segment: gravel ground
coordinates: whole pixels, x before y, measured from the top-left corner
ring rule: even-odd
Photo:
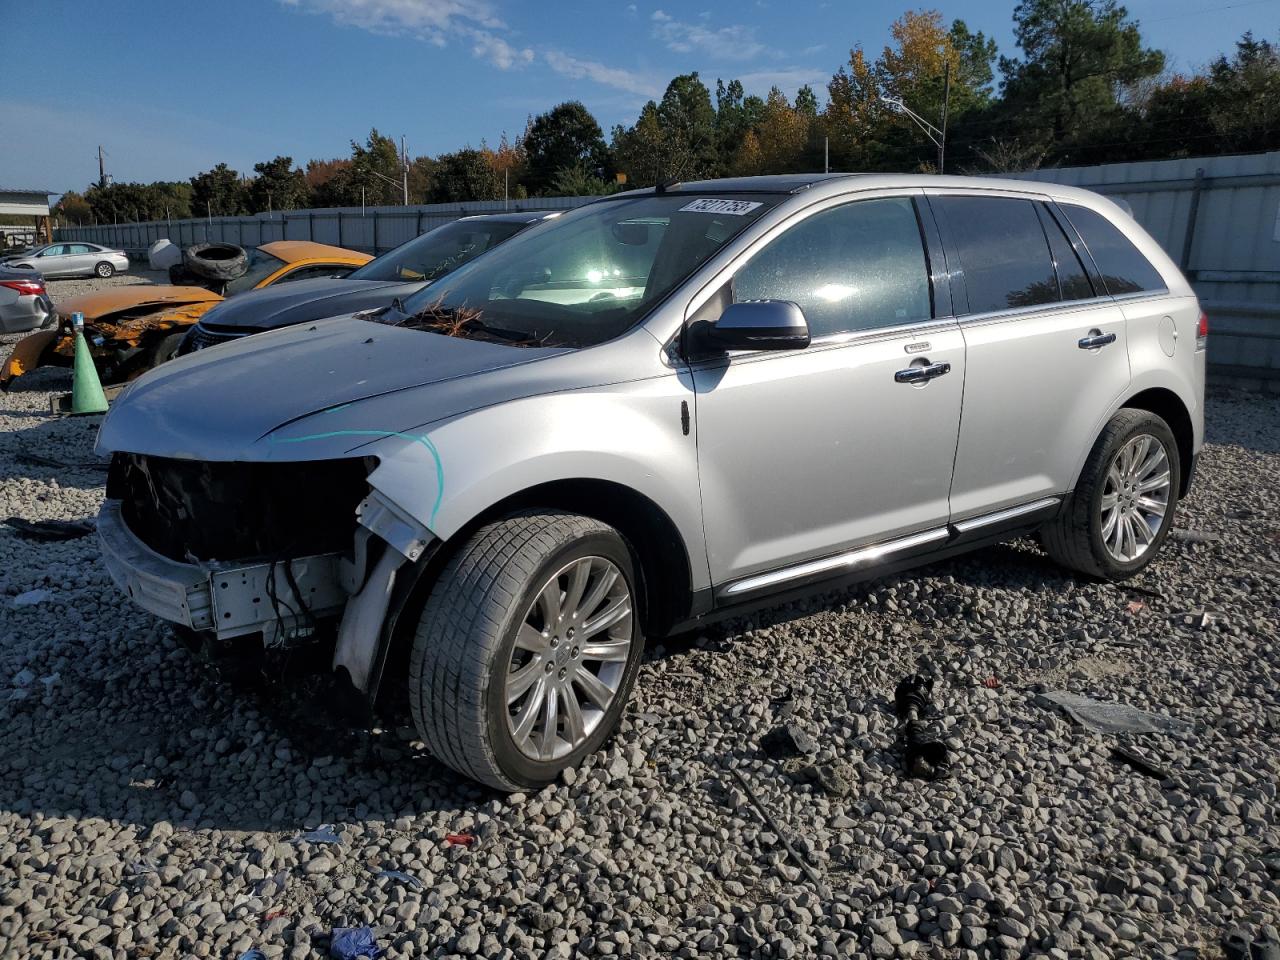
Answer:
[[[1138,580],[1119,587],[1085,583],[1058,572],[1030,541],[995,547],[921,571],[761,614],[649,652],[633,706],[611,747],[538,794],[498,797],[462,781],[424,755],[402,712],[373,734],[350,733],[326,718],[314,680],[291,678],[269,686],[231,685],[194,661],[162,624],[120,598],[97,557],[93,539],[38,545],[0,531],[0,957],[234,957],[253,944],[270,957],[323,957],[323,935],[334,926],[371,924],[389,956],[890,957],[1220,957],[1222,933],[1238,925],[1254,933],[1280,918],[1278,562],[1280,555],[1280,407],[1275,399],[1214,395],[1199,479],[1178,523],[1217,536],[1208,543],[1176,539]],[[38,371],[0,400],[0,517],[91,518],[103,497],[103,473],[91,465],[96,420],[49,417],[50,392],[68,389],[64,371]],[[940,783],[905,778],[894,746],[893,687],[924,656],[931,658],[954,768]],[[1069,690],[1186,720],[1178,733],[1097,735],[1043,705],[1048,689]],[[806,760],[770,758],[760,740],[788,721],[814,737],[819,753]],[[810,882],[729,770],[736,769],[823,884]],[[1122,743],[1167,773],[1162,780],[1115,761],[1110,750]],[[290,841],[321,824],[333,824],[339,842]],[[23,450],[75,465],[54,469],[20,461]],[[87,286],[64,281],[52,290],[62,298]],[[40,603],[19,604],[28,591],[48,591]]]

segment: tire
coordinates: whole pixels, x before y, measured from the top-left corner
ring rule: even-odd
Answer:
[[[1058,517],[1041,528],[1041,542],[1055,562],[1086,575],[1112,581],[1127,579],[1142,570],[1156,557],[1171,528],[1176,510],[1180,468],[1178,446],[1165,420],[1149,411],[1125,408],[1118,412],[1102,431],[1090,453],[1075,488]],[[1163,473],[1167,474],[1167,486],[1162,490],[1132,491],[1123,484],[1127,480],[1126,459],[1130,450],[1137,454],[1132,463],[1138,488],[1153,482]],[[1147,506],[1160,502],[1163,495],[1163,512],[1158,516]],[[1123,535],[1126,513],[1133,538]],[[1118,490],[1116,507],[1107,510],[1113,499],[1111,490]],[[1105,521],[1114,514],[1117,522],[1113,527]],[[1126,511],[1126,502],[1134,502],[1135,510]],[[1144,464],[1152,464],[1149,474],[1143,472]],[[1158,454],[1163,454],[1164,470]],[[1145,544],[1138,542],[1149,536]]]
[[[186,334],[186,330],[164,336],[151,351],[149,362],[149,368],[153,368],[176,357],[180,346]]]
[[[183,252],[183,264],[189,272],[205,279],[225,282],[242,276],[248,269],[247,253],[244,248],[234,244],[224,243],[205,243],[188,246]]]
[[[106,279],[114,275],[115,269],[111,263],[104,261],[98,263],[94,270],[95,275],[100,278]]]
[[[463,775],[506,792],[540,787],[599,748],[615,727],[634,682],[643,651],[643,636],[635,603],[637,582],[631,550],[616,530],[594,519],[565,512],[526,512],[506,517],[479,529],[446,564],[427,599],[413,643],[409,673],[410,708],[418,730],[433,756]],[[584,644],[583,627],[607,613],[619,618]],[[589,685],[599,699],[612,690],[602,707],[586,693]],[[532,718],[532,728],[523,734],[517,722]],[[572,695],[579,710],[560,709]],[[594,685],[580,678],[584,672],[596,677]],[[603,585],[604,592],[593,605],[592,597]],[[569,725],[574,714],[579,718],[576,731]],[[570,603],[575,587],[581,604]],[[585,568],[581,585],[574,577]]]

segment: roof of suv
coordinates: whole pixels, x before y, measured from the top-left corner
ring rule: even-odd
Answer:
[[[860,173],[805,173],[703,180],[670,185],[664,192],[674,194],[721,193],[797,194],[814,187],[824,187],[826,193],[837,194],[857,180],[860,188],[959,188],[1018,191],[1079,200],[1099,198],[1098,192],[1047,181],[979,176],[960,176],[882,172]],[[619,197],[653,195],[657,188],[645,188],[613,195]]]

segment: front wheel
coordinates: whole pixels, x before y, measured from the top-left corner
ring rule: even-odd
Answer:
[[[115,270],[114,266],[108,262],[101,262],[96,265],[94,273],[101,278],[109,278],[114,275]]]
[[[506,517],[479,529],[446,564],[425,605],[411,653],[409,691],[414,722],[433,756],[464,775],[504,791],[540,787],[599,748],[616,726],[638,670],[643,649],[633,558],[625,540],[608,525],[588,517],[564,512],[529,512]]]
[[[1112,418],[1094,445],[1076,487],[1060,515],[1041,530],[1041,541],[1053,559],[1068,568],[1109,580],[1123,580],[1139,572],[1154,559],[1172,527],[1181,467],[1177,445],[1170,428],[1162,418],[1148,411],[1125,408]]]

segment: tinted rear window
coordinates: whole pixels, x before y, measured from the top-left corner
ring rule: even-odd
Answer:
[[[949,196],[932,199],[943,211],[960,260],[967,292],[969,313],[982,313],[1059,301],[1058,282],[1048,244],[1032,201],[1007,198]]]
[[[1163,291],[1167,288],[1163,278],[1145,257],[1114,224],[1098,213],[1082,206],[1062,204],[1062,208],[1084,241],[1102,276],[1109,294],[1116,295],[1148,291]]]
[[[1079,258],[1062,229],[1041,203],[1037,205],[1041,222],[1049,242],[1058,277],[1061,299],[1067,301],[1089,299],[1095,295],[1094,291]]]

